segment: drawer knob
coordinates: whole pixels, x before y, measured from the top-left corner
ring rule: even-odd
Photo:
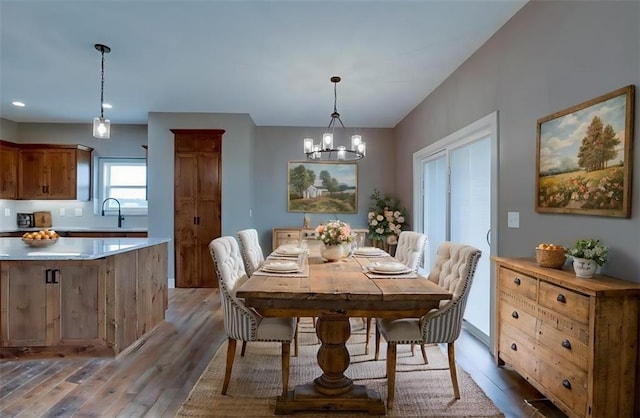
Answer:
[[[564,295],[562,294],[558,294],[557,298],[555,299],[559,302],[562,303],[566,303],[566,299]]]
[[[515,277],[513,282],[517,285],[520,285],[521,283],[521,281],[519,277]]]
[[[562,346],[563,347],[567,349],[571,349],[571,344],[569,340],[565,339],[564,339],[561,344]]]
[[[511,316],[516,319],[520,318],[519,317],[519,315],[517,311],[513,311]]]
[[[569,380],[568,379],[564,379],[562,382],[562,384],[565,388],[570,389],[571,389],[571,384]]]
[[[510,347],[513,351],[517,351],[517,347],[516,343],[512,343]]]

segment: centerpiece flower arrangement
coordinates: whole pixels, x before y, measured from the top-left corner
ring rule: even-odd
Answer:
[[[354,238],[352,234],[350,226],[344,222],[338,220],[334,220],[317,226],[315,230],[319,240],[328,246],[352,242]]]
[[[593,260],[600,266],[604,265],[608,260],[608,247],[599,244],[599,240],[591,239],[580,239],[582,240],[577,240],[573,247],[569,248],[566,253],[568,256],[572,256],[574,259],[579,258]]]
[[[386,196],[382,196],[378,190],[374,189],[374,191],[370,197],[371,199],[368,216],[368,222],[369,232],[373,240],[381,242],[386,246],[397,244],[398,237],[403,227],[406,226],[406,209],[402,207],[397,199]]]

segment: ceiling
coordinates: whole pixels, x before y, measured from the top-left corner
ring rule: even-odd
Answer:
[[[93,44],[104,43],[113,50],[105,56],[104,102],[114,105],[104,113],[113,124],[146,124],[149,112],[247,113],[258,126],[328,126],[333,108],[334,92],[330,77],[337,74],[343,78],[337,86],[337,108],[346,127],[394,127],[521,8],[527,0],[367,1],[262,0],[258,1],[122,0],[0,0],[0,116],[16,122],[89,123],[100,111],[100,55]],[[27,104],[20,109],[10,103],[17,100]]]

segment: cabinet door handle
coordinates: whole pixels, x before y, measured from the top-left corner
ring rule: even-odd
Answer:
[[[197,224],[200,225],[200,218],[198,215],[197,220]]]
[[[568,339],[564,339],[561,344],[562,346],[563,347],[567,349],[571,349],[571,344],[569,340]]]
[[[519,286],[521,283],[521,281],[519,277],[515,277],[513,282],[517,285]]]
[[[52,283],[52,282],[50,278],[50,274],[52,270],[50,269],[46,269],[45,272],[45,283],[48,284]]]
[[[520,318],[519,317],[519,315],[517,311],[513,311],[512,313],[512,317],[516,319]]]
[[[562,384],[565,388],[570,389],[571,389],[571,384],[569,380],[568,379],[564,379],[562,382]]]
[[[48,185],[44,187],[46,187],[46,192],[48,195],[49,191],[49,186]]]
[[[195,226],[196,222],[196,217],[193,217],[193,223]]]
[[[516,343],[512,343],[510,347],[513,351],[517,351],[517,347]]]
[[[58,276],[60,272],[60,270],[58,269],[53,269],[52,272],[52,281],[50,281],[54,284],[59,284]]]
[[[557,298],[555,299],[559,302],[562,303],[566,303],[566,299],[564,295],[562,294],[558,294]]]
[[[46,193],[44,184],[42,187],[41,185],[42,192],[43,194]]]

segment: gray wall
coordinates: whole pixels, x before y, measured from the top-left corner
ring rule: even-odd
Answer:
[[[640,103],[636,100],[633,166],[632,214],[630,219],[580,215],[540,214],[535,212],[536,135],[537,119],[630,84],[636,85],[636,97],[640,88],[640,1],[532,1],[526,5],[498,32],[401,122],[396,128],[397,149],[395,189],[405,202],[412,206],[412,153],[496,110],[499,121],[499,211],[498,254],[502,256],[533,256],[536,243],[544,242],[571,245],[578,238],[595,237],[611,248],[611,255],[605,273],[620,278],[640,282],[640,165],[639,138]],[[520,229],[507,229],[507,211],[520,211]]]
[[[261,245],[265,252],[271,250],[271,231],[273,227],[302,227],[304,213],[296,212],[287,212],[287,166],[289,161],[299,161],[304,159],[302,139],[311,136],[318,143],[327,128],[261,127],[257,127],[254,160],[255,174],[255,199],[256,205],[254,209],[255,227],[259,233]],[[367,145],[367,156],[358,162],[358,214],[309,214],[312,227],[330,219],[338,218],[348,223],[354,228],[367,228],[366,216],[369,203],[369,197],[375,188],[384,193],[392,193],[394,181],[394,156],[395,149],[392,129],[360,129],[359,131]],[[341,134],[337,130],[333,144],[349,146],[350,133]]]

